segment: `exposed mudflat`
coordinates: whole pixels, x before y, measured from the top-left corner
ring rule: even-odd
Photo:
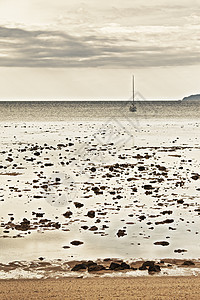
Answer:
[[[0,166],[0,210],[1,214],[0,241],[0,261],[3,265],[16,260],[30,262],[41,257],[48,261],[59,259],[66,261],[96,260],[111,257],[126,260],[174,258],[179,259],[198,259],[200,250],[199,233],[200,201],[199,138],[199,121],[187,122],[180,120],[167,122],[154,120],[131,123],[126,120],[114,120],[108,121],[85,121],[17,123],[1,123]]]

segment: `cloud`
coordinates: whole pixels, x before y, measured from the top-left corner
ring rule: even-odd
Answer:
[[[30,30],[19,28],[10,28],[3,26],[0,27],[0,66],[5,67],[34,67],[57,68],[84,68],[86,67],[117,68],[152,67],[157,66],[172,66],[191,65],[200,63],[199,52],[200,44],[198,38],[194,34],[194,29],[197,33],[200,28],[196,25],[183,27],[175,26],[141,26],[131,27],[113,23],[97,28],[93,27],[88,30],[77,32],[66,33],[66,30]],[[191,39],[192,33],[194,37]]]

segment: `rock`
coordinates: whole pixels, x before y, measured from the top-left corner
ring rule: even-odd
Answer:
[[[183,261],[185,262],[181,265],[189,266],[194,265],[196,264],[192,261]]]
[[[67,211],[67,212],[63,214],[64,217],[69,218],[70,218],[73,213],[71,211]]]
[[[145,185],[142,187],[146,190],[148,190],[155,189],[151,186],[153,185]]]
[[[96,170],[95,166],[94,168],[93,166],[90,170],[93,172],[97,171]]]
[[[70,270],[73,271],[86,270],[87,268],[85,264],[83,263],[81,264],[77,264]]]
[[[163,211],[160,213],[164,215],[167,214],[172,214],[173,212],[169,210],[167,211]]]
[[[35,216],[39,218],[39,217],[43,217],[44,215],[44,213],[36,213]]]
[[[18,225],[15,225],[15,229],[18,230],[22,231],[26,231],[30,229],[30,221],[25,218],[24,218],[22,222]]]
[[[39,153],[38,151],[33,154],[36,156],[40,156],[40,151]]]
[[[127,235],[125,232],[125,230],[119,229],[117,233],[118,238],[119,237],[124,237],[122,236]]]
[[[145,169],[145,167],[143,166],[139,166],[138,169],[140,171],[144,171]]]
[[[143,266],[139,267],[139,270],[147,270],[147,267],[142,265]]]
[[[177,200],[178,205],[179,204],[183,204],[184,202],[184,200],[180,199],[182,200]]]
[[[112,262],[109,267],[110,270],[121,270],[121,265],[118,263]]]
[[[139,218],[141,221],[145,219],[146,219],[146,217],[142,215],[140,216],[139,217]]]
[[[97,265],[93,264],[93,265],[88,266],[88,272],[94,272],[103,270],[107,269],[102,265]]]
[[[92,190],[96,195],[103,194],[103,191],[100,190],[99,187],[92,187]]]
[[[196,174],[190,177],[194,180],[198,180],[200,177],[200,175],[198,174]]]
[[[123,270],[130,269],[130,265],[126,264],[128,263],[122,262],[121,265],[121,269]]]
[[[55,164],[51,163],[45,163],[44,166],[53,166]]]
[[[62,143],[58,144],[57,145],[58,148],[65,147],[67,146],[64,144],[60,144]]]
[[[183,249],[177,249],[173,251],[176,253],[188,252],[186,251],[188,250]]]
[[[156,272],[160,272],[161,270],[160,266],[159,265],[155,265],[153,266],[149,266],[148,273]]]
[[[92,265],[96,265],[98,264],[90,260],[83,263],[88,267]]]
[[[169,244],[169,242],[165,241],[157,241],[159,242],[155,242],[154,245],[168,246]]]
[[[11,162],[14,160],[10,157],[9,156],[6,160],[6,161]]]
[[[83,244],[83,243],[84,242],[75,240],[69,243],[73,244],[71,245],[77,246]]]
[[[174,220],[172,219],[165,219],[167,220],[155,222],[155,225],[165,224],[169,224],[174,222]]]
[[[78,202],[74,202],[74,204],[76,208],[80,208],[84,206],[84,204]]]
[[[87,216],[91,218],[94,218],[95,216],[95,211],[91,210],[92,211],[88,211]]]
[[[84,225],[80,227],[83,229],[86,230],[88,229],[88,226]]]
[[[155,263],[154,261],[146,261],[146,263],[145,261],[139,269],[140,270],[146,270],[148,266],[149,267],[154,267]]]
[[[93,226],[89,228],[90,231],[94,231],[98,230],[98,227],[94,226]]]

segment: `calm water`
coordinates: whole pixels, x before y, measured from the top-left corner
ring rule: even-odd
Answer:
[[[199,174],[200,114],[200,102],[136,102],[137,113],[129,112],[130,102],[116,102],[0,102],[0,123],[1,137],[0,150],[1,154],[0,161],[1,170],[0,175],[0,209],[1,215],[0,238],[0,263],[16,260],[32,260],[42,256],[48,259],[60,258],[69,260],[86,258],[91,259],[110,257],[133,258],[198,258],[200,253],[199,226],[200,180],[190,180],[194,174]],[[43,212],[45,218],[61,223],[64,228],[57,230],[44,230],[40,227],[29,234],[19,231],[7,230],[6,225],[12,214],[17,225],[25,216],[33,225],[35,221],[33,212]],[[55,173],[61,177],[64,174],[73,175],[75,188],[64,181],[57,189],[51,191],[51,196],[58,200],[68,192],[70,197],[66,207],[54,206],[47,201],[49,194],[41,187],[50,182]],[[118,172],[119,176],[107,177],[108,169],[103,165],[112,165],[117,163],[128,165]],[[160,189],[153,194],[145,194],[143,187],[144,183],[150,183]],[[94,185],[107,187],[103,190],[103,195],[96,195],[90,187]],[[101,235],[89,230],[83,230],[82,225],[97,226]],[[126,228],[127,235],[120,238],[116,237],[117,230]],[[71,247],[71,240],[80,240],[85,242],[79,247]],[[87,211],[95,209],[97,217],[93,219],[87,218]],[[73,211],[73,217],[67,221],[62,215],[68,210]],[[167,168],[167,177],[158,172],[159,165]],[[169,247],[153,245],[158,241],[169,241]],[[31,147],[37,144],[41,153],[36,157]],[[172,224],[154,224],[168,218],[174,220]],[[72,141],[71,149],[57,147],[58,144],[65,144]],[[73,199],[84,204],[83,208],[75,208]],[[120,200],[114,199],[113,191],[123,196]],[[177,249],[185,249],[188,251],[179,254],[173,251]],[[147,218],[141,222],[138,218],[142,213]],[[161,214],[163,210],[171,211],[170,215]],[[34,195],[43,195],[42,199],[35,199]],[[142,165],[146,168],[143,172],[137,168]],[[179,204],[176,200],[183,200],[185,204]],[[95,175],[91,170],[92,166],[96,168]],[[137,191],[132,192],[132,186],[137,187]],[[44,166],[49,161],[54,165]],[[19,232],[22,237],[15,237]],[[7,159],[12,155],[13,161]],[[164,179],[160,183],[160,175]],[[97,218],[102,222],[96,223]],[[62,248],[69,245],[69,249]],[[151,156],[146,159],[146,154]],[[129,177],[135,180],[129,181]]]
[[[200,119],[200,102],[195,101],[193,102],[163,101],[138,101],[136,104],[138,111],[133,113],[129,111],[130,101],[100,101],[96,102],[88,101],[49,101],[43,102],[34,101],[26,102],[15,101],[11,102],[0,102],[0,120],[5,122],[6,121],[56,121],[79,120],[99,119],[110,118],[120,118],[157,119],[161,118],[180,119],[186,118],[187,119]]]

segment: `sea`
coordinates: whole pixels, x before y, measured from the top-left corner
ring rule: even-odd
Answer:
[[[194,120],[200,118],[200,102],[196,101],[140,101],[134,102],[137,108],[137,112],[133,113],[129,111],[131,101],[0,101],[0,118],[1,122],[11,121],[28,122],[34,121],[43,122],[45,121],[50,122],[56,122],[72,120],[98,120],[114,118],[127,119],[127,118],[134,119],[136,118],[141,119],[174,119],[172,120],[189,119]]]
[[[200,165],[199,161],[200,143],[200,101],[139,101],[135,103],[138,111],[134,112],[129,111],[131,101],[14,101],[6,102],[0,101],[0,108],[0,219],[0,263],[6,263],[17,260],[30,261],[38,258],[71,260],[92,259],[111,257],[126,259],[187,258],[198,259],[200,251],[199,227],[200,201]],[[29,221],[26,231],[19,227],[24,218]],[[77,247],[72,244],[73,240],[81,242]],[[164,246],[156,242],[166,242]],[[92,210],[94,217],[88,215]],[[63,216],[67,212],[68,217]]]

